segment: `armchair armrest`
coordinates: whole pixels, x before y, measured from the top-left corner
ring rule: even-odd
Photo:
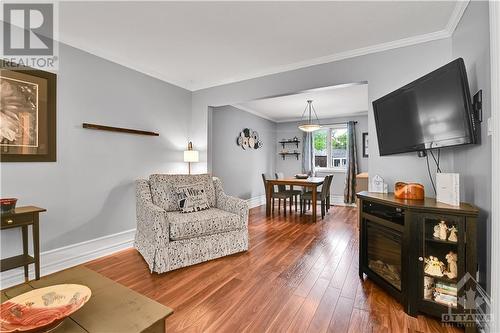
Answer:
[[[167,219],[167,215],[165,210],[153,204],[150,191],[149,184],[146,180],[138,180],[136,183],[136,206],[137,228],[137,232],[142,234],[148,239],[154,242],[155,245],[164,244],[169,242],[169,225]]]
[[[230,212],[238,215],[242,218],[246,225],[248,225],[248,216],[249,208],[247,203],[245,200],[241,199],[225,194],[223,189],[221,180],[216,177],[213,178],[216,196],[216,207],[222,210]]]

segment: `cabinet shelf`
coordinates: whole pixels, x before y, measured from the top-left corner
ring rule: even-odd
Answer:
[[[436,301],[432,299],[424,299],[425,302],[428,302],[436,306],[440,306],[441,307],[445,306],[446,308],[447,304]],[[457,309],[457,306],[453,305],[451,305],[452,310],[453,309]]]
[[[451,284],[457,284],[457,279],[451,279],[445,276],[440,277],[424,273],[425,276],[435,279],[435,280]]]
[[[442,240],[438,238],[428,237],[426,237],[425,240],[427,242],[432,242],[441,244],[445,244],[455,246],[459,245],[458,244],[458,242],[453,242],[446,240]]]

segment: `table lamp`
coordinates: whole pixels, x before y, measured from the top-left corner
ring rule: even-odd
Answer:
[[[189,174],[191,174],[191,163],[194,162],[199,162],[199,152],[194,150],[193,151],[193,146],[191,140],[188,144],[187,150],[185,151],[184,152],[184,162],[188,162]]]

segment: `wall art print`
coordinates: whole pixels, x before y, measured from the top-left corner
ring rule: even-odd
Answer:
[[[56,161],[56,74],[38,70],[27,69],[17,70],[7,70],[0,66],[0,162],[49,162]]]

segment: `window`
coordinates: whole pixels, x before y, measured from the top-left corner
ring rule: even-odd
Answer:
[[[313,132],[314,154],[315,168],[325,168],[341,170],[346,170],[347,164],[347,127],[344,125],[326,128]]]

